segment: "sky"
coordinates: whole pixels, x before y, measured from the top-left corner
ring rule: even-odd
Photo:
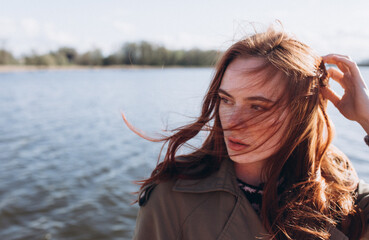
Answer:
[[[162,45],[170,49],[189,49],[193,48],[223,50],[246,34],[253,33],[252,22],[260,32],[277,19],[281,21],[285,29],[296,36],[301,41],[311,46],[322,55],[330,53],[338,53],[348,55],[357,61],[369,59],[369,1],[365,0],[277,0],[231,0],[227,1],[221,0],[156,0],[106,0],[102,1],[90,0],[65,0],[61,1],[39,0],[0,0],[0,47],[12,51],[17,57],[31,52],[44,53],[62,46],[68,46],[76,48],[80,53],[95,48],[101,49],[105,55],[112,53],[121,47],[123,43],[128,42],[145,40]]]

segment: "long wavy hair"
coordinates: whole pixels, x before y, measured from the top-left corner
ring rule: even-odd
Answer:
[[[284,135],[279,150],[269,157],[262,172],[262,178],[265,183],[261,213],[263,223],[273,239],[330,239],[329,227],[336,227],[352,239],[358,239],[363,233],[365,225],[362,211],[355,205],[358,177],[347,157],[332,145],[333,132],[332,125],[326,112],[327,102],[320,93],[322,87],[328,85],[328,78],[324,63],[321,58],[312,49],[284,31],[271,26],[265,32],[253,34],[235,43],[219,58],[212,81],[204,98],[200,116],[193,122],[185,126],[175,129],[173,134],[162,139],[168,146],[163,161],[158,164],[148,179],[140,181],[141,187],[139,202],[146,197],[145,192],[149,191],[154,184],[173,179],[198,179],[207,177],[219,169],[221,162],[228,157],[219,115],[220,98],[218,92],[222,79],[227,68],[236,58],[258,57],[264,59],[264,64],[254,72],[265,72],[269,75],[280,72],[286,84],[282,101],[290,111],[289,126]],[[177,151],[201,131],[208,131],[207,136],[201,147],[186,155],[184,160],[178,160]],[[283,179],[283,193],[278,192],[280,179]],[[263,81],[269,81],[266,76]]]

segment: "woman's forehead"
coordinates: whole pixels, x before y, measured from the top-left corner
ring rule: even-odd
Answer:
[[[261,58],[252,57],[248,58],[240,58],[236,59],[228,66],[222,79],[220,88],[225,91],[231,94],[243,94],[241,95],[252,93],[258,95],[262,95],[265,97],[273,97],[275,98],[281,96],[282,92],[285,88],[284,80],[283,82],[282,78],[283,75],[281,71],[275,71],[271,72],[266,68],[256,72],[252,72],[252,71],[261,67],[265,64],[265,60]]]

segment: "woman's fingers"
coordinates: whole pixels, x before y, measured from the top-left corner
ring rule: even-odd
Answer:
[[[324,86],[326,87],[321,88],[321,92],[324,98],[328,99],[330,101],[338,108],[339,103],[341,99],[341,97],[328,86]]]
[[[342,97],[335,93],[329,86],[321,88],[321,93],[323,97],[331,101],[346,118],[359,122],[368,133],[369,131],[369,91],[357,65],[352,59],[347,56],[332,54],[322,57],[322,58],[325,63],[336,65],[339,69],[339,70],[331,68],[327,70],[330,77],[339,83],[344,89],[344,93]]]
[[[344,74],[338,70],[334,68],[331,68],[327,69],[328,74],[330,75],[328,76],[337,82],[344,88],[345,88],[344,78]]]
[[[341,79],[341,86],[345,88],[346,89],[350,87],[361,88],[367,88],[366,83],[365,83],[358,67],[356,64],[350,57],[341,55],[333,54],[329,54],[329,55],[322,57],[322,58],[325,63],[337,65],[337,66],[342,72],[342,77],[340,77],[337,71],[332,75],[336,76]]]
[[[335,55],[346,58],[347,59],[352,60],[350,56],[339,54],[329,54],[331,55]]]
[[[335,54],[331,54],[327,55],[322,57],[322,58],[325,63],[337,65],[338,68],[345,74],[350,74],[354,77],[358,76],[359,74],[359,70],[355,62],[353,61],[348,57]]]

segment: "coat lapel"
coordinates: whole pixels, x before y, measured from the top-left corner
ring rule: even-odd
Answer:
[[[217,191],[223,191],[234,195],[236,199],[233,209],[221,233],[218,238],[220,240],[230,240],[237,239],[241,236],[244,236],[244,239],[267,239],[267,232],[263,226],[258,215],[256,213],[247,199],[239,188],[236,180],[236,176],[233,163],[230,159],[224,159],[219,170],[209,177],[197,180],[183,180],[181,179],[177,180],[172,191],[192,193],[203,193]]]
[[[219,170],[214,173],[210,176],[206,178],[194,180],[182,179],[178,179],[175,184],[172,190],[179,192],[198,193],[202,193],[216,191],[225,191],[230,193],[236,196],[239,194],[238,187],[236,181],[236,177],[233,165],[233,162],[229,159],[224,159],[221,165]]]

